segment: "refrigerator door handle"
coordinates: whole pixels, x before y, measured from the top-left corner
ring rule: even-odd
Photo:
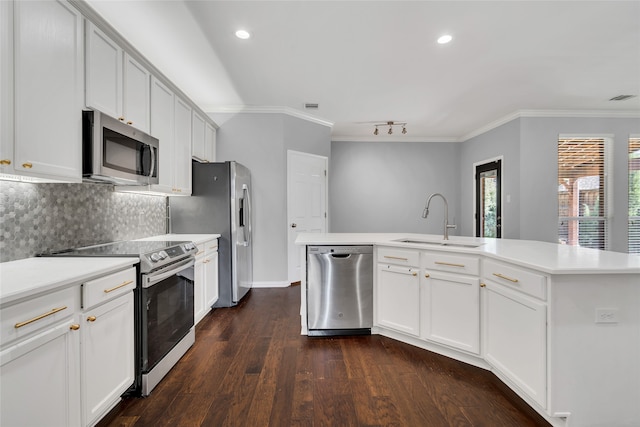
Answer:
[[[251,239],[251,205],[250,200],[249,189],[247,185],[243,184],[242,188],[243,192],[243,197],[241,201],[242,210],[241,215],[241,224],[240,224],[243,228],[244,246],[249,246]]]

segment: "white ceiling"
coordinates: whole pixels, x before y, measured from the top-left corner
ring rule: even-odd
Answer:
[[[148,59],[206,112],[235,111],[241,108],[258,111],[282,111],[309,116],[333,125],[332,140],[360,140],[387,139],[386,128],[375,138],[372,124],[391,120],[407,122],[408,135],[393,134],[395,140],[440,141],[463,140],[492,124],[524,111],[533,114],[594,115],[640,117],[640,96],[624,101],[608,101],[620,94],[640,95],[640,1],[206,1],[146,1],[88,0],[89,4],[135,46]],[[233,33],[241,27],[253,34],[249,40],[238,40]],[[449,45],[438,45],[435,40],[446,32],[454,37]],[[319,110],[304,110],[304,103],[319,103]]]

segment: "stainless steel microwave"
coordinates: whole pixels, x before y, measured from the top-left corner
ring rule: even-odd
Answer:
[[[105,182],[120,185],[138,185],[157,184],[159,180],[159,140],[123,122],[97,111],[82,111],[83,135],[83,180],[89,182]]]

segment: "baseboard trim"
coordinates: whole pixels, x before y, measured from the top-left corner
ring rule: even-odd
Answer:
[[[288,287],[292,284],[291,283],[287,281],[264,281],[258,282],[254,281],[252,284],[253,289],[254,288],[281,288]]]

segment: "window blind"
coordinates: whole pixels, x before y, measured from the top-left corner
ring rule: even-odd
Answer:
[[[640,137],[636,138],[630,138],[628,143],[629,151],[628,169],[629,179],[629,187],[628,202],[629,206],[628,221],[628,253],[640,254]]]
[[[608,243],[607,198],[605,192],[605,138],[559,138],[558,143],[558,238],[560,243],[569,245],[586,247],[598,249],[608,249]]]

